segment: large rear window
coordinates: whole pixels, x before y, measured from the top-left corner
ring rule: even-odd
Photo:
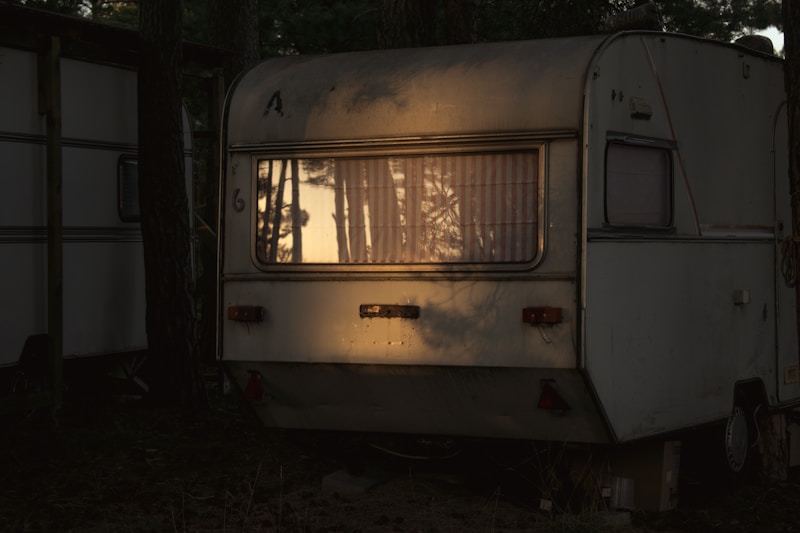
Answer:
[[[304,159],[258,159],[257,164],[256,257],[263,264],[303,263],[328,265],[355,264],[376,265],[477,264],[528,263],[536,258],[539,247],[539,149],[529,149],[515,152],[384,157],[312,158]]]

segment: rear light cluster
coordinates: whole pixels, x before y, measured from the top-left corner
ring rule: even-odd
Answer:
[[[266,390],[260,375],[257,371],[249,370],[250,376],[244,392],[244,398],[249,401],[262,401],[266,395]]]
[[[554,381],[547,380],[542,382],[542,389],[537,406],[542,409],[561,411],[566,411],[570,409],[570,405],[566,402],[556,389]]]

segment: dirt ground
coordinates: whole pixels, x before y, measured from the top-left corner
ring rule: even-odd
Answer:
[[[732,532],[799,531],[800,480],[793,471],[789,481],[773,486],[696,483],[689,475],[679,490],[680,508],[665,513],[610,513],[598,502],[575,490],[560,490],[549,512],[541,510],[543,470],[534,464],[542,452],[493,454],[481,444],[451,448],[438,442],[426,459],[393,456],[348,436],[265,429],[234,396],[223,396],[211,390],[211,412],[189,423],[175,409],[151,408],[138,401],[103,396],[67,397],[57,429],[41,416],[9,415],[2,417],[0,483],[0,531],[161,532],[306,531],[310,532],[403,531],[535,531],[550,532],[619,531]],[[345,466],[357,481],[369,480],[375,484],[363,490],[346,477]],[[545,470],[557,477],[557,470]]]

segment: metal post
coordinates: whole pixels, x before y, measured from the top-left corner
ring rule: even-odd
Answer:
[[[51,365],[53,396],[53,411],[56,415],[62,406],[63,380],[63,245],[62,194],[62,133],[60,60],[61,56],[60,37],[51,36],[48,40],[44,51],[39,57],[39,111],[46,116],[47,206],[48,219],[47,225],[48,289],[47,295],[48,321],[47,327],[51,345]]]

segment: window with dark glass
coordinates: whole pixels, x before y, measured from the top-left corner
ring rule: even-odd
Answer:
[[[539,151],[533,149],[517,152],[385,157],[294,159],[264,159],[258,161],[257,172],[256,256],[261,263],[370,264],[521,263],[533,261],[538,249]]]
[[[667,227],[672,223],[672,167],[671,152],[666,148],[616,143],[612,143],[607,146],[605,195],[606,223],[615,226]]]
[[[140,219],[139,202],[138,181],[138,160],[131,156],[121,156],[118,161],[118,211],[120,219],[125,222],[138,222]]]

